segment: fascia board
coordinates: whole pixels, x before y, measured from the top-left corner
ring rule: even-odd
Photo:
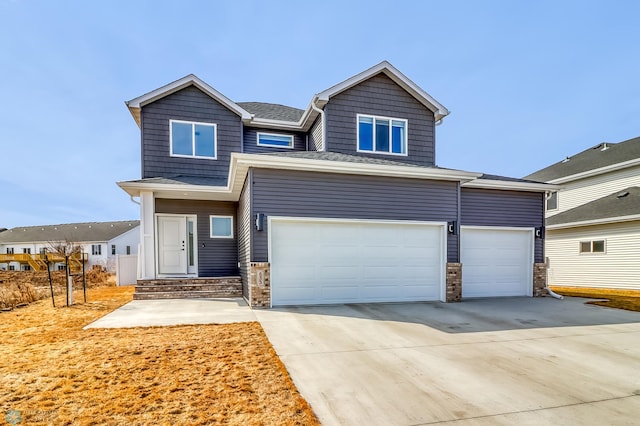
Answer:
[[[557,185],[542,183],[537,183],[517,182],[481,179],[476,179],[462,184],[462,187],[469,188],[500,189],[498,190],[512,190],[534,192],[538,192],[555,191],[561,189],[561,186]]]
[[[407,77],[403,74],[387,61],[384,61],[358,74],[319,93],[315,96],[321,101],[326,102],[332,97],[364,81],[381,72],[382,72],[407,91],[435,114],[436,122],[449,114],[448,109],[441,104]]]
[[[138,109],[146,105],[171,94],[191,85],[195,86],[207,94],[211,97],[224,105],[229,109],[237,114],[244,120],[250,120],[253,116],[234,102],[193,74],[191,74],[180,79],[126,102],[129,109]]]
[[[554,184],[561,184],[602,174],[623,169],[626,168],[635,166],[640,165],[640,158],[636,158],[628,161],[618,163],[587,171],[564,177],[559,178],[549,181],[549,183]]]
[[[616,223],[633,221],[640,220],[640,215],[630,215],[626,216],[614,217],[582,221],[567,223],[552,225],[547,225],[545,229],[549,230],[579,227],[596,225],[605,224]]]
[[[478,173],[444,169],[426,169],[408,166],[394,166],[378,164],[366,164],[347,162],[279,157],[250,154],[237,154],[233,153],[231,158],[236,157],[237,164],[244,164],[248,167],[327,172],[346,174],[357,174],[426,179],[458,181],[469,181],[483,175]]]

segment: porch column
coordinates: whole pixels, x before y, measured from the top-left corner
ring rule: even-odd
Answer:
[[[140,257],[138,261],[141,266],[141,274],[140,279],[155,279],[155,243],[154,239],[155,233],[155,223],[154,219],[155,209],[154,194],[150,191],[140,191],[140,216],[141,220],[140,229]]]

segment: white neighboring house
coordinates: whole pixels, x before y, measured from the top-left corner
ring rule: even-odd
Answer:
[[[602,143],[530,175],[526,179],[562,185],[562,189],[549,195],[547,199],[545,250],[549,263],[549,284],[559,286],[595,287],[629,289],[640,289],[640,137],[617,143]]]
[[[68,241],[80,244],[87,257],[87,262],[85,266],[88,269],[96,265],[102,266],[110,272],[115,272],[115,260],[117,255],[137,254],[140,237],[139,220],[131,221],[101,222],[78,223],[40,226],[18,227],[10,229],[0,233],[0,270],[30,270],[32,265],[23,261],[6,261],[12,257],[3,255],[10,255],[27,254],[36,255],[49,248],[51,243]],[[55,264],[52,269],[63,269],[63,264]]]

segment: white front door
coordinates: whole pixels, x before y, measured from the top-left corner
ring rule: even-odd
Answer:
[[[160,274],[187,274],[188,270],[187,231],[187,220],[186,216],[161,216],[157,216],[158,254],[158,270]]]

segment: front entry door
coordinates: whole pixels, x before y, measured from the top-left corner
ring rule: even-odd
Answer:
[[[158,266],[160,274],[187,274],[188,270],[187,233],[187,218],[184,216],[157,216],[158,242]]]

